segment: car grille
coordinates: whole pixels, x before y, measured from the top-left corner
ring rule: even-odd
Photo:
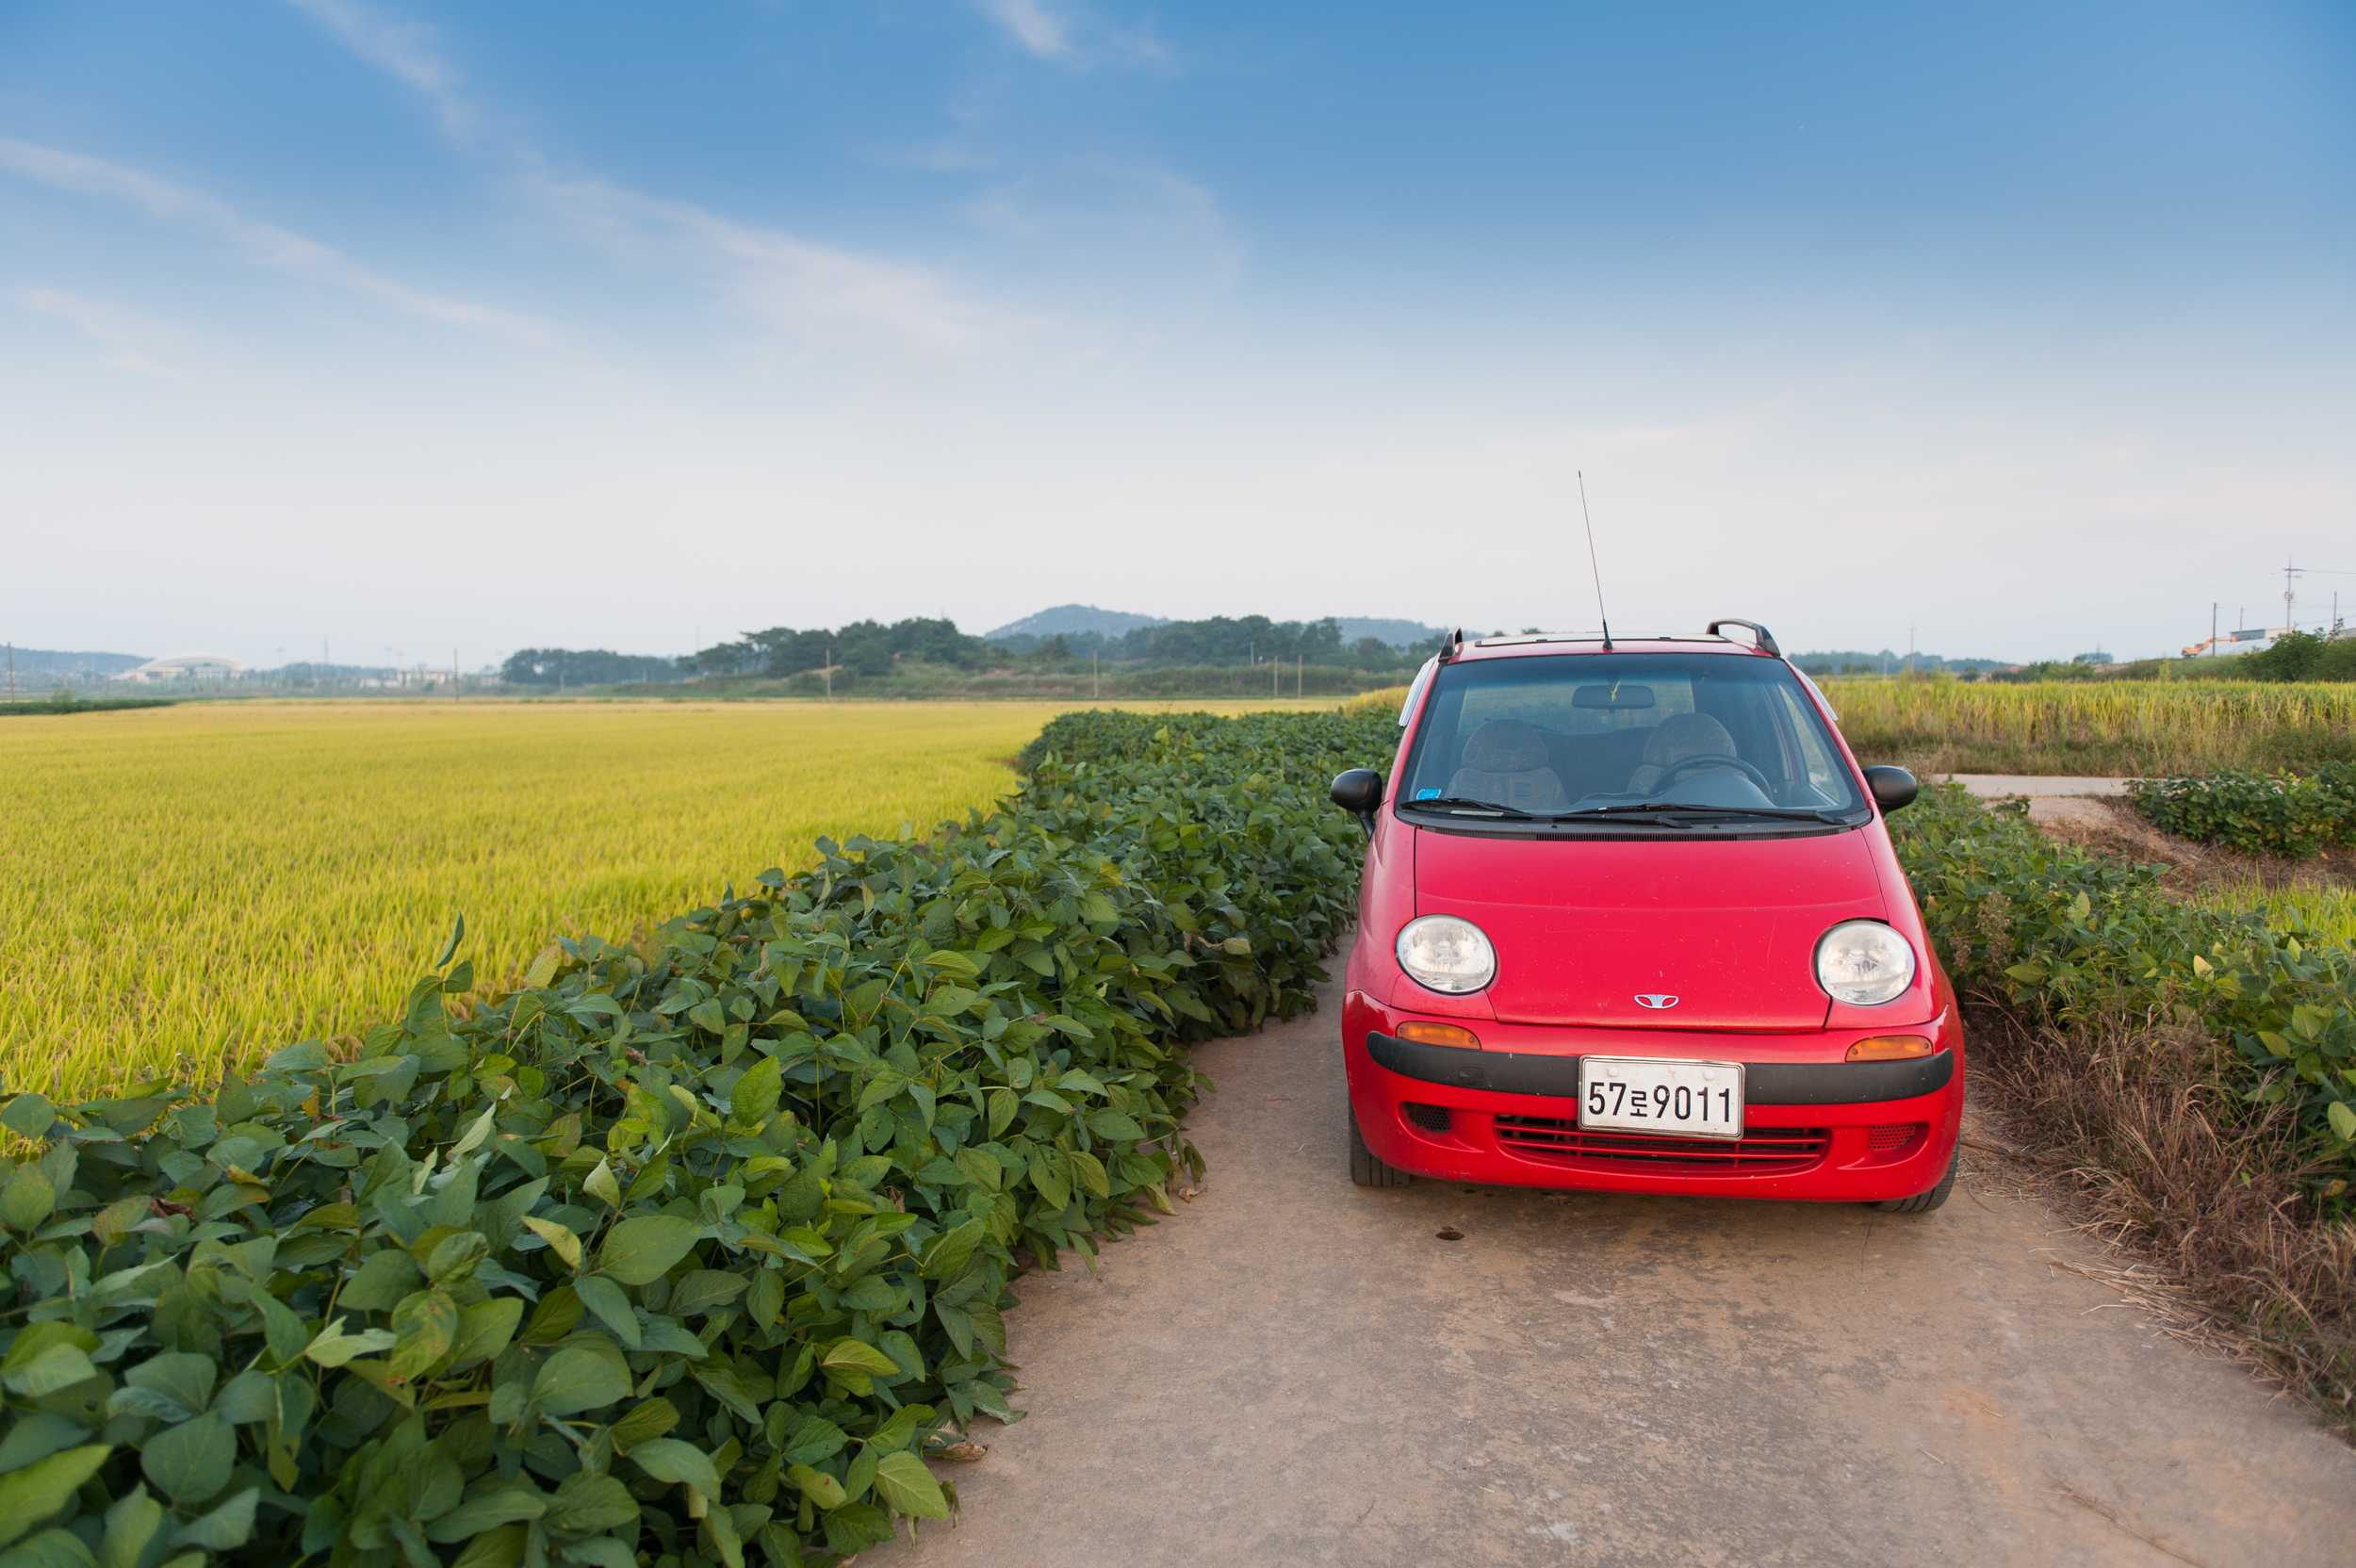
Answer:
[[[1448,1107],[1416,1102],[1403,1102],[1401,1108],[1407,1119],[1415,1126],[1428,1132],[1442,1133],[1448,1132],[1450,1125],[1450,1113]]]
[[[1927,1123],[1914,1123],[1878,1125],[1872,1128],[1869,1137],[1869,1152],[1875,1153],[1883,1153],[1906,1148],[1928,1132]]]
[[[1497,1116],[1494,1122],[1499,1145],[1523,1157],[1590,1169],[1699,1175],[1719,1174],[1764,1174],[1803,1170],[1822,1161],[1830,1143],[1830,1129],[1761,1129],[1732,1141],[1603,1131],[1582,1131],[1573,1119]]]

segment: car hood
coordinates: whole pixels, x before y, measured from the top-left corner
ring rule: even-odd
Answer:
[[[1823,1027],[1829,1001],[1813,977],[1814,944],[1829,925],[1846,918],[1888,918],[1887,902],[1863,832],[1772,839],[1710,840],[1546,841],[1421,830],[1415,845],[1416,913],[1456,913],[1480,924],[1497,948],[1498,973],[1486,994],[1500,1021],[1541,1024],[1789,1031]],[[1670,1006],[1647,1007],[1638,997],[1675,997]]]

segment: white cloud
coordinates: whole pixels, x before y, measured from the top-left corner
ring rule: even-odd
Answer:
[[[651,197],[597,179],[539,173],[527,186],[542,204],[578,232],[624,259],[642,264],[678,263],[703,276],[761,318],[795,337],[822,339],[843,332],[882,333],[905,347],[928,353],[972,349],[1022,324],[1014,315],[963,300],[936,275],[924,269],[813,243],[778,230],[734,221],[687,203]]]
[[[687,203],[635,191],[591,174],[558,173],[537,150],[510,137],[499,144],[519,188],[570,230],[639,265],[683,267],[783,334],[806,342],[881,334],[899,348],[935,354],[969,350],[1018,324],[1017,316],[961,300],[951,286],[927,269],[820,243],[771,227],[739,222]],[[466,91],[463,74],[437,51],[428,32],[395,15],[351,0],[288,0],[326,27],[347,48],[428,98],[450,139],[467,147],[484,143],[487,117]],[[1042,12],[1035,20],[1047,39],[1054,24]]]
[[[13,292],[7,298],[25,310],[63,319],[111,351],[106,361],[120,369],[170,380],[186,380],[182,373],[150,356],[157,338],[171,335],[162,329],[110,305],[44,288],[31,288]]]
[[[1169,49],[1147,28],[1123,29],[1104,24],[1074,4],[1051,8],[1041,0],[973,0],[976,9],[1005,29],[1023,49],[1039,59],[1082,70],[1104,63],[1170,68],[1172,62]]]
[[[425,292],[356,264],[333,248],[269,223],[251,219],[213,198],[108,160],[0,138],[0,166],[61,190],[127,203],[157,220],[174,223],[226,240],[250,263],[305,279],[423,318],[515,340],[537,343],[548,338],[547,326],[527,317]]]
[[[980,9],[1003,25],[1026,50],[1043,59],[1058,60],[1070,58],[1073,52],[1064,23],[1050,13],[1035,0],[986,0]]]
[[[482,131],[483,116],[463,91],[463,77],[437,51],[428,32],[415,24],[345,0],[287,0],[328,29],[353,53],[393,75],[430,99],[446,132],[460,142],[473,141]]]

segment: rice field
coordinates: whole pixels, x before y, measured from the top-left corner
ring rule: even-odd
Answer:
[[[208,1076],[303,1037],[334,1037],[388,1015],[465,912],[467,952],[485,980],[514,973],[557,933],[626,937],[772,868],[807,865],[815,837],[922,828],[990,802],[1015,783],[1005,763],[1055,710],[1029,705],[361,704],[200,704],[155,710],[0,719],[0,1072],[8,1087],[89,1087],[169,1072]]]
[[[2340,882],[2266,888],[2254,876],[2243,882],[2219,885],[2204,890],[2200,902],[2225,912],[2264,911],[2271,927],[2312,933],[2318,940],[2340,946],[2356,947],[2356,889]]]
[[[2208,771],[2219,767],[2297,767],[2356,756],[2356,685],[2192,681],[1988,683],[1902,680],[1828,680],[1822,683],[1853,748],[1867,761],[1903,761],[1939,771],[2124,776]]]

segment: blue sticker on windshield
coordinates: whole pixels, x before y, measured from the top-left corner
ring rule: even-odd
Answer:
[[[1422,800],[1437,798],[1440,794],[1440,791],[1435,788],[1428,788],[1418,791],[1415,799]]]

